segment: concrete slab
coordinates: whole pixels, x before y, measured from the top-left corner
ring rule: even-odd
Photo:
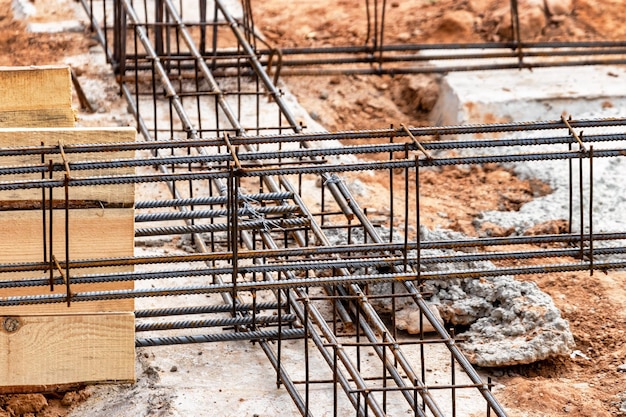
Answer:
[[[77,20],[64,20],[66,21],[37,23],[38,22],[29,23],[27,26],[27,31],[33,33],[50,33],[73,32],[82,33],[85,29],[85,25],[81,21]]]
[[[443,77],[440,97],[430,116],[437,125],[457,125],[558,120],[565,113],[575,119],[626,118],[626,66],[591,66],[586,67],[560,67],[529,70],[505,70],[450,73]],[[569,171],[567,161],[549,161],[516,163],[510,166],[519,177],[538,179],[550,185],[552,193],[525,204],[517,211],[491,211],[482,213],[477,223],[491,222],[505,228],[514,228],[520,234],[533,225],[552,220],[568,218]],[[617,190],[625,173],[626,161],[622,158],[601,158],[594,161],[594,231],[610,232],[624,229],[626,222],[619,208],[626,203],[626,196]],[[566,129],[555,131],[506,133],[506,137],[537,137],[569,134]],[[623,126],[584,128],[585,135],[602,134],[623,134]],[[585,178],[583,207],[586,213],[589,207],[589,171],[586,163],[583,167],[583,177]],[[623,141],[593,143],[594,149],[623,149],[626,145]],[[573,202],[572,230],[580,230],[579,218],[580,204]],[[519,147],[519,153],[530,153],[536,151],[546,151],[545,147]],[[573,178],[578,178],[578,168],[574,166]],[[563,150],[568,149],[563,145],[552,149]],[[575,195],[579,192],[574,183]],[[491,150],[482,150],[487,155]]]
[[[593,66],[595,67],[541,68],[530,70],[506,70],[451,73],[443,77],[440,97],[432,113],[432,119],[436,125],[453,125],[550,120],[559,119],[563,113],[570,114],[576,119],[580,114],[592,112],[601,118],[604,112],[609,118],[615,107],[626,107],[626,68],[614,66]]]

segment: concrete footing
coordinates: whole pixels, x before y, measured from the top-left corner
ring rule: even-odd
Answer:
[[[512,70],[465,72],[451,73],[443,77],[439,99],[431,114],[436,125],[455,125],[548,120],[559,120],[563,112],[575,118],[580,114],[592,112],[602,118],[602,113],[615,114],[614,107],[626,107],[626,69],[621,67],[605,66],[571,67],[541,68],[530,70]]]

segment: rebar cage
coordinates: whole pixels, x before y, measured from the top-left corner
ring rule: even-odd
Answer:
[[[369,2],[373,43],[361,46],[279,50],[265,43],[254,29],[251,4],[245,1],[242,8],[223,1],[82,1],[145,141],[111,145],[91,144],[2,149],[0,154],[0,174],[41,173],[42,179],[1,182],[0,190],[69,188],[87,185],[132,183],[159,191],[145,194],[159,197],[135,202],[136,246],[147,249],[128,259],[72,259],[60,263],[67,277],[45,277],[55,269],[49,262],[0,265],[0,273],[25,272],[29,278],[1,282],[2,287],[41,286],[41,295],[1,298],[0,306],[146,297],[179,297],[179,307],[136,310],[136,347],[250,339],[263,350],[276,372],[276,384],[287,389],[301,415],[344,415],[346,407],[359,416],[382,416],[409,408],[414,416],[507,415],[491,392],[491,382],[482,378],[460,350],[453,333],[433,315],[423,284],[429,281],[565,271],[623,269],[626,231],[594,232],[592,215],[593,189],[583,185],[593,182],[593,159],[623,157],[625,149],[605,146],[626,139],[623,134],[595,132],[597,128],[626,125],[625,119],[575,120],[471,126],[417,128],[404,125],[378,130],[311,133],[296,114],[298,110],[279,86],[279,74],[436,72],[550,65],[579,65],[607,62],[553,58],[571,50],[573,55],[622,54],[623,43],[563,44],[531,44],[520,41],[474,45],[386,45],[383,40],[385,1]],[[564,169],[580,168],[578,179],[571,173],[570,192],[569,231],[562,234],[497,238],[427,239],[421,226],[420,173],[442,167],[561,159]],[[7,167],[1,160],[17,153],[37,155],[107,153],[121,150],[136,151],[134,159],[75,160],[70,165],[73,175],[69,180],[54,179],[49,173],[69,169],[62,164]],[[362,204],[358,186],[374,177],[387,186],[384,213]],[[397,306],[410,304],[421,311],[417,335],[408,335],[395,329]],[[573,262],[529,266],[484,268],[479,261],[571,257]],[[413,54],[413,50],[453,50],[457,58],[478,60],[469,66],[431,66],[437,55]],[[138,284],[134,290],[72,292],[71,285],[133,280]],[[135,272],[82,275],[83,268],[133,264]],[[133,175],[94,175],[87,170],[136,167]],[[555,249],[514,250],[518,244],[561,244]],[[68,284],[67,294],[45,293],[50,283]],[[477,63],[484,58],[512,58],[513,62],[499,65]],[[480,398],[480,409],[465,408],[463,402],[467,397]],[[430,367],[436,361],[446,361],[445,369],[433,376]],[[179,251],[159,250],[163,241],[176,242]],[[467,47],[489,51],[466,55]],[[581,127],[590,132],[583,139],[576,133]],[[389,303],[388,313],[381,312],[380,304]],[[540,62],[548,49],[551,59]],[[436,268],[447,263],[457,268]],[[425,333],[427,324],[435,333]]]

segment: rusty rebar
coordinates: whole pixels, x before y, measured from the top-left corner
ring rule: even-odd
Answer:
[[[201,254],[82,260],[71,259],[67,248],[65,262],[54,263],[62,278],[72,272],[72,283],[94,284],[98,282],[151,279],[170,280],[156,288],[127,290],[68,293],[0,298],[1,306],[96,300],[220,293],[225,303],[217,307],[188,307],[140,313],[145,316],[227,311],[233,316],[227,319],[188,320],[143,326],[139,329],[188,328],[220,323],[243,330],[242,326],[264,324],[256,294],[265,291],[277,298],[273,304],[278,331],[249,330],[215,335],[181,336],[137,340],[137,346],[250,339],[258,341],[275,369],[277,384],[286,387],[303,415],[310,416],[310,375],[307,371],[304,400],[284,369],[283,339],[294,337],[312,341],[332,372],[334,409],[336,415],[339,386],[360,415],[386,415],[389,392],[399,391],[416,415],[443,415],[425,382],[423,341],[415,342],[421,349],[421,376],[411,368],[373,307],[365,286],[375,282],[401,282],[427,317],[419,320],[434,321],[416,285],[427,279],[469,279],[489,276],[625,268],[624,260],[593,260],[594,256],[621,254],[626,250],[621,242],[614,248],[593,248],[593,241],[625,239],[626,233],[596,234],[593,230],[593,158],[623,156],[624,149],[556,152],[552,145],[577,141],[582,149],[590,142],[624,140],[625,135],[561,136],[546,138],[445,141],[428,142],[417,137],[565,129],[573,130],[588,126],[626,125],[626,120],[558,121],[430,128],[410,128],[305,134],[266,68],[270,56],[257,48],[250,2],[246,2],[243,23],[232,16],[222,0],[215,2],[213,22],[207,21],[205,9],[198,23],[183,21],[173,1],[163,0],[154,23],[139,19],[130,0],[115,2],[115,26],[101,28],[91,16],[121,83],[121,90],[137,120],[138,129],[151,142],[101,145],[85,144],[0,149],[0,157],[20,154],[41,155],[41,163],[16,167],[0,166],[0,175],[41,173],[39,180],[0,182],[0,190],[42,189],[40,208],[49,206],[52,225],[52,188],[65,187],[66,225],[69,217],[69,190],[75,187],[164,181],[173,193],[171,199],[138,203],[137,210],[178,209],[170,213],[137,213],[137,222],[182,221],[173,226],[151,225],[136,229],[136,236],[189,235]],[[576,234],[426,242],[419,236],[421,220],[419,172],[422,168],[455,165],[563,159],[590,159],[589,231]],[[275,52],[284,58],[281,71],[301,65],[331,65],[336,70],[373,73],[428,72],[429,68],[403,68],[394,64],[423,61],[415,45],[405,49],[384,43],[385,1],[375,0],[371,29],[373,48],[356,49],[326,48]],[[337,173],[375,170],[393,173],[397,168],[405,172],[404,241],[385,243]],[[362,373],[360,360],[355,364],[339,341],[336,322],[330,326],[306,293],[313,286],[333,291],[324,301],[332,302],[344,323],[356,323],[358,344],[371,343],[380,362],[383,388],[373,387]],[[473,269],[450,272],[430,272],[420,267],[438,263],[573,256],[588,255],[591,261],[517,268]],[[445,329],[435,323],[441,342],[450,350],[452,369],[458,365],[471,377],[472,384],[456,384],[454,379],[442,389],[450,389],[454,401],[457,388],[472,387],[479,390],[487,404],[487,414],[506,415],[490,392],[490,383],[484,385]],[[322,200],[321,226],[287,176],[297,176],[299,182],[307,174],[318,174],[339,208],[326,210]],[[581,248],[442,255],[428,255],[427,249],[460,248],[509,245],[522,242],[579,243]],[[52,253],[41,262],[0,265],[0,273],[29,272],[27,279],[2,281],[6,286],[54,284]],[[513,42],[488,44],[486,57],[501,54],[496,48],[512,48],[504,54],[518,62],[484,67],[553,65],[530,59],[548,55],[516,36]],[[152,157],[68,162],[64,154],[121,150],[152,150]],[[155,263],[175,266],[154,272],[80,274],[80,268]],[[155,166],[160,174],[79,176],[84,170]],[[392,143],[324,148],[310,145],[314,142],[384,138],[404,138]],[[415,172],[417,239],[409,240],[409,173]],[[217,26],[225,23],[236,40],[238,52],[217,50]],[[434,156],[436,151],[500,147],[500,153],[459,157]],[[266,126],[259,121],[259,97],[269,96],[279,119]],[[334,163],[322,158],[345,155],[365,156],[379,153],[391,155],[387,160]],[[256,99],[256,126],[247,128],[241,117],[242,98]],[[347,231],[348,245],[331,246],[325,234],[330,226]],[[514,145],[546,145],[548,150],[527,154],[508,151]],[[200,103],[207,99],[215,104],[215,127],[210,127]],[[162,97],[170,109],[169,127],[157,124]],[[140,100],[149,102],[155,125],[147,126]],[[180,287],[168,283],[191,276],[203,284]],[[223,87],[217,79],[217,74],[235,77],[235,88]],[[605,44],[608,55],[626,52],[625,44]],[[599,55],[598,43],[577,46],[587,49],[585,57]],[[60,152],[65,164],[44,164],[45,158]],[[165,29],[177,34],[174,49],[163,40]],[[554,46],[555,55],[568,56],[570,44]],[[203,38],[198,48],[191,27],[200,29]],[[354,243],[353,229],[364,232],[363,243]],[[249,91],[241,86],[246,76],[257,86]],[[205,263],[202,267],[177,267],[182,262]],[[322,52],[338,56],[322,59],[307,57]],[[295,317],[305,330],[287,328]],[[207,30],[213,30],[213,48],[208,47]],[[53,178],[53,172],[67,172],[64,181]],[[452,68],[471,70],[480,67],[467,64]],[[264,144],[277,142],[278,148],[263,150]],[[254,298],[252,303],[241,303],[244,295]],[[288,142],[299,144],[299,149],[287,149]],[[483,58],[478,52],[460,58]],[[114,52],[108,52],[112,32]],[[187,82],[196,89],[189,91],[183,89]],[[218,9],[226,21],[218,23]],[[401,159],[394,158],[395,151],[404,153]],[[39,276],[50,270],[48,281]],[[272,135],[258,134],[274,128]],[[47,243],[52,248],[52,228]],[[290,59],[301,53],[304,60]],[[278,344],[274,350],[267,341]]]

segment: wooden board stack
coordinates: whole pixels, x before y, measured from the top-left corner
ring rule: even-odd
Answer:
[[[123,300],[63,303],[0,307],[0,393],[45,391],[98,382],[131,382],[135,380],[134,323],[134,301]],[[0,148],[39,145],[57,146],[84,143],[132,142],[137,134],[133,128],[75,128],[75,113],[71,107],[71,75],[68,67],[0,68]],[[69,188],[69,260],[120,257],[132,257],[134,249],[134,184]],[[52,254],[61,264],[65,264],[65,189],[54,189],[52,196],[53,234],[49,233],[50,211],[46,210],[45,225],[42,207],[51,204],[47,193],[44,203],[41,189],[0,191],[0,263],[43,262],[48,255],[52,239]],[[40,155],[0,157],[0,166],[62,163],[62,157],[57,153],[41,157]],[[132,289],[133,282],[115,282],[95,285],[71,285],[71,292]],[[50,287],[0,288],[0,298],[50,293]],[[80,160],[91,160],[133,157],[132,152],[117,152],[113,154],[80,154]],[[79,270],[77,274],[133,271],[131,266]],[[132,168],[117,168],[113,170],[99,170],[99,175],[133,173]],[[0,280],[15,280],[32,275],[0,273]],[[11,179],[41,179],[41,174],[14,175]],[[93,171],[71,172],[72,178],[94,175]],[[66,294],[66,285],[55,285],[53,293]],[[56,171],[53,178],[63,178],[65,171]],[[69,165],[76,156],[68,154]],[[48,277],[48,272],[42,271],[40,277]]]

